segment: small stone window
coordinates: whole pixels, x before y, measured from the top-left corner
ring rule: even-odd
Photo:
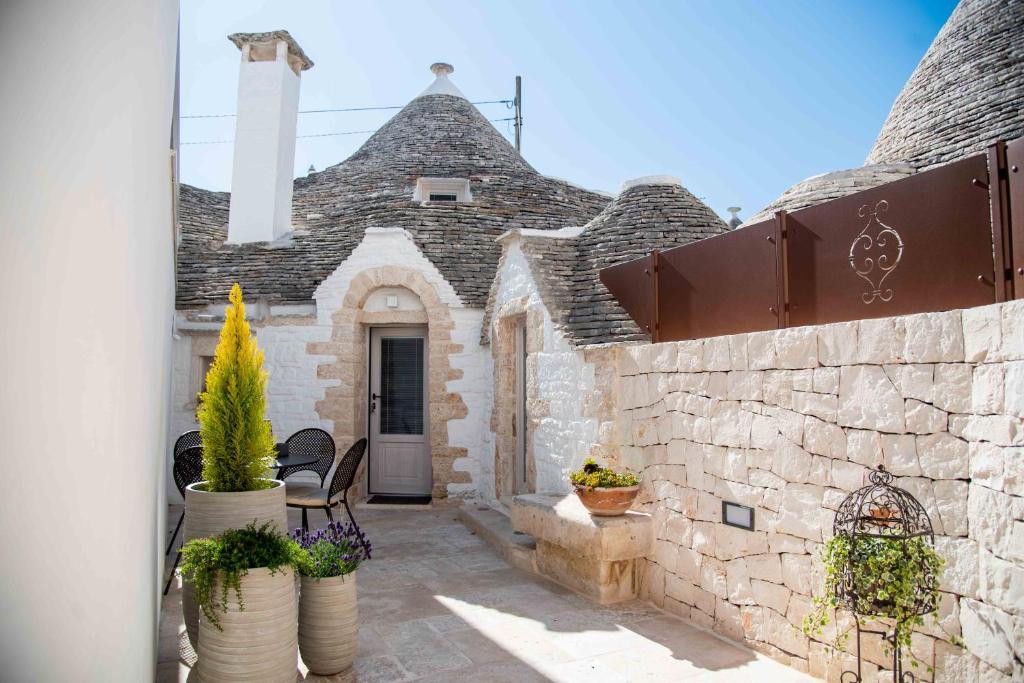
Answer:
[[[434,203],[467,203],[473,201],[468,179],[422,177],[417,180],[416,188],[414,192],[413,201],[423,203],[429,202]]]

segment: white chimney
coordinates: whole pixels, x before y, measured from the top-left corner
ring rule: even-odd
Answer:
[[[286,30],[260,33],[236,33],[228,37],[241,51],[241,55],[228,235],[228,243],[271,241],[291,231],[291,208],[300,75],[301,71],[311,68],[313,64]]]

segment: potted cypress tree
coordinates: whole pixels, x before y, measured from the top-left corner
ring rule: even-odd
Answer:
[[[242,527],[248,523],[268,523],[280,533],[287,533],[287,512],[284,482],[267,478],[266,474],[274,456],[274,441],[269,423],[265,419],[265,395],[267,375],[262,366],[263,357],[246,319],[241,287],[233,284],[213,362],[206,378],[206,391],[201,394],[198,415],[203,446],[203,480],[188,487],[185,494],[184,540],[213,537],[228,529]],[[185,583],[183,591],[183,608],[188,635],[193,645],[197,644],[198,611],[192,584]]]

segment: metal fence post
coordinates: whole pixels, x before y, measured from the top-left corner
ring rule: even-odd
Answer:
[[[773,242],[776,250],[776,314],[778,318],[778,329],[789,327],[789,315],[790,301],[789,290],[787,213],[784,209],[774,213],[775,230]]]
[[[659,315],[660,299],[660,265],[659,250],[652,250],[650,257],[650,275],[652,278],[652,295],[651,328],[652,343],[658,343],[660,340],[660,319]]]
[[[988,183],[992,222],[991,226],[993,243],[993,269],[995,289],[995,302],[1003,302],[1014,298],[1013,266],[1011,244],[1008,184],[1008,173],[1005,142],[1000,140],[988,147]]]

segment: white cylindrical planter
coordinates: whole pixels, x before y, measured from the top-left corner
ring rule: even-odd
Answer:
[[[347,575],[324,578],[301,577],[298,635],[299,649],[303,661],[311,673],[328,676],[342,672],[351,666],[356,654],[358,635],[358,618],[356,580],[356,572]]]
[[[256,681],[270,683],[295,683],[297,676],[297,621],[296,578],[290,568],[282,567],[272,575],[268,568],[251,569],[241,579],[242,610],[233,589],[228,588],[227,611],[223,612],[219,605],[215,606],[221,629],[202,616],[199,623],[198,674],[201,683],[231,683],[239,681]],[[218,602],[222,594],[222,581],[219,577],[213,585],[213,596]]]
[[[278,480],[271,480],[272,485],[269,489],[241,492],[209,492],[199,489],[206,484],[202,482],[188,486],[185,493],[185,504],[186,508],[183,535],[183,543],[195,538],[212,537],[232,528],[241,528],[254,521],[259,526],[270,521],[281,534],[288,534],[286,496],[284,483]],[[199,611],[191,584],[186,581],[183,586],[182,601],[187,634],[194,648],[197,644]]]

